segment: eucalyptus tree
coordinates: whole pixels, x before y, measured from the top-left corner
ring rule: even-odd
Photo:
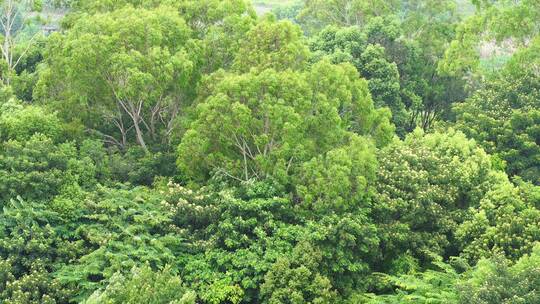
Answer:
[[[36,20],[36,12],[40,11],[42,5],[40,0],[4,0],[0,6],[0,24],[1,40],[0,47],[2,58],[2,68],[1,79],[5,85],[10,85],[16,69],[26,54],[32,48],[33,44],[41,33],[40,30],[29,32],[29,25]]]
[[[218,171],[237,181],[271,177],[286,182],[301,163],[348,142],[349,132],[355,132],[371,138],[381,146],[392,137],[393,128],[389,122],[389,112],[385,109],[375,109],[368,90],[366,81],[359,79],[355,68],[350,65],[333,65],[327,62],[321,62],[305,72],[289,71],[278,72],[272,69],[242,74],[219,73],[211,79],[210,95],[197,106],[196,117],[183,137],[179,149],[178,167],[189,178],[202,182]]]
[[[196,70],[190,40],[192,31],[176,9],[169,7],[160,7],[153,9],[143,9],[127,7],[112,12],[81,17],[65,36],[57,35],[51,38],[47,56],[48,69],[42,75],[39,86],[44,98],[56,103],[62,115],[68,119],[82,119],[86,126],[102,134],[107,142],[124,148],[132,135],[143,149],[148,151],[147,141],[166,142],[172,130],[173,123],[191,91],[190,81]]]
[[[190,124],[178,149],[178,167],[187,178],[202,182],[218,171],[234,180],[241,181],[256,179],[274,178],[286,184],[299,165],[338,146],[347,144],[351,131],[370,138],[379,145],[384,145],[392,138],[393,128],[388,120],[389,112],[385,109],[375,109],[365,80],[361,79],[353,66],[348,64],[334,65],[325,60],[308,68],[307,61],[308,50],[299,43],[301,37],[299,31],[288,21],[264,20],[248,33],[244,48],[239,51],[236,63],[241,63],[231,72],[221,71],[209,77],[203,87],[194,120]],[[247,49],[251,50],[251,58],[245,58]],[[260,37],[274,37],[274,39],[264,39]]]

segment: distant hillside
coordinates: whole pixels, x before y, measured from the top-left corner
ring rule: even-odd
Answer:
[[[460,13],[464,16],[468,16],[473,15],[475,11],[475,7],[471,2],[471,0],[456,0],[457,6]]]
[[[253,0],[254,7],[259,15],[266,13],[270,11],[274,8],[279,5],[290,4],[294,2],[294,0]],[[459,12],[465,16],[468,16],[473,14],[475,10],[474,6],[470,0],[456,0],[457,5]]]
[[[276,6],[289,4],[294,2],[294,0],[253,0],[253,2],[255,9],[259,15],[261,15],[271,11],[272,9],[276,7]]]

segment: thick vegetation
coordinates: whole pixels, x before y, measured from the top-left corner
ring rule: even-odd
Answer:
[[[391,0],[354,0],[256,1],[274,13],[259,16],[251,3],[241,0],[71,0],[49,1],[4,0],[1,7],[0,118],[0,303],[20,304],[117,303],[179,304],[294,303],[409,303],[540,304],[540,7],[537,0]],[[61,20],[49,20],[48,12],[68,12]]]

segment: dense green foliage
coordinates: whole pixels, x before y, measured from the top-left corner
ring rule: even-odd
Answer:
[[[117,303],[190,304],[269,303],[273,304],[390,303],[536,304],[540,302],[540,47],[538,1],[448,0],[339,0],[257,1],[257,10],[245,0],[83,0],[38,1],[6,0],[1,6],[0,103],[0,304],[113,304]],[[42,35],[39,26],[48,24],[42,14],[58,9],[65,13],[56,32]],[[262,6],[273,13],[256,16]]]
[[[516,56],[501,73],[490,77],[482,88],[462,104],[456,105],[455,110],[457,117],[457,126],[471,137],[479,141],[487,151],[499,157],[510,175],[518,175],[536,184],[540,184],[540,80],[537,69],[540,63],[540,59],[537,46],[532,49],[516,54]]]

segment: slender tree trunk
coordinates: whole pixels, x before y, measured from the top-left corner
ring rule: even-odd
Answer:
[[[2,53],[2,59],[5,61],[7,68],[5,75],[1,75],[1,79],[6,85],[10,85],[12,75],[22,59],[30,49],[39,33],[34,34],[28,42],[24,50],[15,57],[14,51],[16,44],[14,34],[17,17],[21,18],[23,23],[27,23],[29,18],[28,11],[32,1],[24,0],[17,1],[13,0],[2,0],[0,16],[0,25],[4,34],[3,41],[0,45]]]
[[[4,33],[4,39],[2,49],[2,54],[7,67],[6,75],[2,75],[3,80],[6,85],[10,85],[10,75],[12,68],[12,46],[11,44],[12,40],[12,36],[11,38],[14,15],[14,5],[13,0],[6,0],[2,7],[3,13],[0,17],[2,20],[2,29]]]
[[[140,120],[137,115],[134,115],[133,119],[134,125],[135,130],[137,139],[138,142],[146,153],[150,152],[149,151],[144,140],[142,132],[140,128],[139,123]]]
[[[134,124],[134,126],[136,133],[137,140],[146,153],[150,152],[149,151],[144,140],[143,132],[140,128],[140,124],[142,121],[141,115],[142,103],[140,100],[137,107],[131,102],[129,102],[129,105],[131,112],[130,116],[132,117]]]
[[[131,101],[124,101],[120,99],[117,99],[118,102],[126,112],[133,122],[133,126],[135,130],[137,141],[146,153],[150,152],[149,151],[145,142],[144,139],[143,133],[140,127],[140,123],[143,121],[140,115],[142,106],[142,102],[140,100],[137,108]],[[115,94],[117,97],[116,93]]]

